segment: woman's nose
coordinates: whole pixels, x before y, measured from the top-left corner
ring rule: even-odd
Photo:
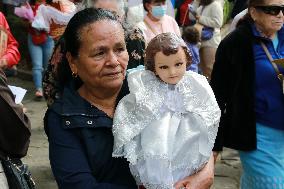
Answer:
[[[115,67],[119,64],[117,55],[113,52],[110,52],[108,56],[107,62],[107,66],[108,65]]]

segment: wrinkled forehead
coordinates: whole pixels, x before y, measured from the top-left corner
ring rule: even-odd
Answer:
[[[88,38],[90,37],[98,39],[101,38],[117,36],[122,37],[124,40],[124,31],[122,27],[120,22],[113,20],[103,19],[105,20],[101,20],[95,21],[84,26],[78,31],[79,38],[80,42],[85,41],[83,38],[89,39]]]

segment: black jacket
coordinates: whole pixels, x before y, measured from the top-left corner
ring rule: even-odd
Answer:
[[[28,148],[30,140],[31,131],[30,130],[30,122],[26,115],[23,112],[23,108],[19,105],[15,104],[13,95],[11,91],[7,85],[7,80],[4,73],[0,68],[0,156],[3,158],[7,156],[14,158],[20,158],[26,155]]]
[[[221,120],[218,133],[213,151],[221,151],[223,146],[239,150],[247,151],[256,149],[256,121],[254,107],[254,93],[255,71],[255,66],[253,50],[253,45],[255,38],[254,39],[250,24],[247,22],[239,26],[235,31],[231,33],[223,39],[218,48],[216,54],[216,58],[212,74],[212,78],[210,83],[214,92],[222,113]]]
[[[48,110],[45,116],[45,129],[49,142],[49,154],[51,166],[54,175],[60,189],[137,189],[136,183],[130,172],[127,160],[123,158],[112,158],[113,143],[112,124],[113,120],[102,111],[93,106],[79,95],[72,82],[70,86],[65,87],[62,97],[56,101]],[[128,87],[124,85],[118,97],[118,101],[129,92]]]

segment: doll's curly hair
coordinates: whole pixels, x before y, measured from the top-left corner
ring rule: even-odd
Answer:
[[[168,56],[177,53],[180,47],[183,49],[186,56],[187,63],[187,67],[191,65],[192,60],[192,56],[182,38],[173,33],[162,33],[153,38],[149,43],[146,49],[145,53],[145,69],[151,71],[155,73],[155,59],[154,61],[155,56],[158,52],[162,52],[164,55]]]

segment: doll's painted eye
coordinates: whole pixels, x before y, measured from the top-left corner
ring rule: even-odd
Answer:
[[[178,67],[182,66],[183,64],[181,61],[180,63],[176,63],[175,66]]]
[[[161,66],[158,68],[163,69],[167,69],[169,67],[167,66]]]

